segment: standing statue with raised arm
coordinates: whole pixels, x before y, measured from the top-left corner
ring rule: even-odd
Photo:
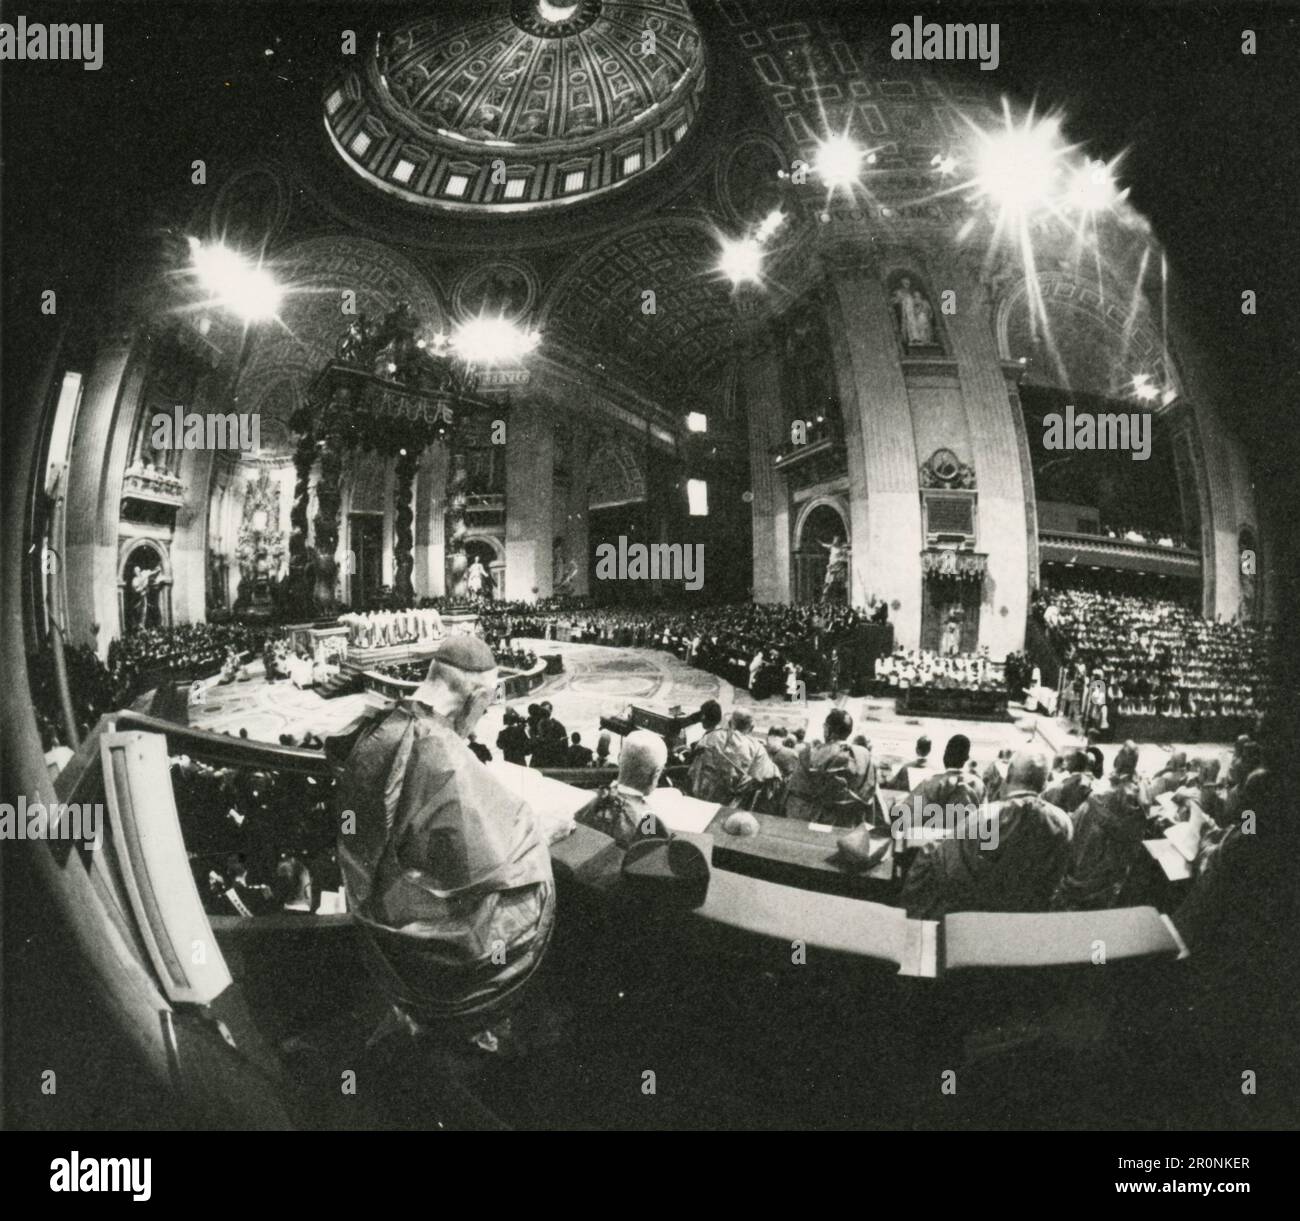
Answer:
[[[837,535],[832,542],[819,544],[829,552],[825,577],[822,592],[822,601],[829,600],[832,592],[838,586],[847,589],[848,565],[850,546],[842,537]]]
[[[151,602],[151,592],[156,589],[161,573],[161,568],[142,568],[135,566],[131,579],[131,588],[139,599],[139,628],[144,629],[148,627]]]

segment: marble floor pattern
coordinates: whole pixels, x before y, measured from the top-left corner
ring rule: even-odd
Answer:
[[[802,706],[770,698],[760,701],[718,677],[689,667],[670,653],[649,649],[537,640],[521,643],[539,654],[561,654],[566,669],[530,695],[511,704],[525,713],[528,705],[546,698],[570,733],[580,731],[584,744],[595,749],[601,716],[621,714],[634,702],[663,712],[676,705],[691,711],[706,699],[717,698],[725,712],[736,706],[752,710],[758,734],[775,725],[790,731],[803,726],[814,737],[831,706],[845,707],[854,718],[855,728],[871,741],[878,761],[884,764],[913,755],[915,738],[924,733],[931,738],[936,759],[951,733],[966,733],[976,759],[992,759],[1001,747],[1015,748],[1034,743],[1051,754],[1067,749],[1073,741],[1063,723],[1012,708],[1013,721],[999,723],[898,715],[891,700],[875,698],[814,699]],[[190,707],[191,725],[235,735],[244,727],[251,739],[275,743],[283,732],[299,737],[309,730],[323,737],[340,731],[366,709],[384,703],[377,695],[361,694],[325,701],[310,690],[299,690],[286,681],[266,684],[259,664],[250,667],[251,681],[222,687],[210,682],[204,705]],[[476,734],[496,753],[495,739],[503,724],[505,705],[495,705],[486,714]],[[1161,768],[1173,746],[1144,744],[1141,765],[1148,773]],[[1227,756],[1225,747],[1189,745],[1188,751]],[[610,745],[616,758],[620,741],[615,734]]]

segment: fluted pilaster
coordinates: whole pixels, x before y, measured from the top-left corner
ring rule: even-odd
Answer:
[[[960,381],[978,493],[978,549],[988,555],[980,619],[979,640],[997,659],[1023,647],[1029,588],[1029,554],[1036,541],[1028,537],[1033,487],[1025,482],[1021,450],[1022,419],[1015,419],[984,291],[953,262],[937,269],[936,291],[953,290],[955,311],[943,317]],[[1041,438],[1026,437],[1027,445],[1041,444]]]
[[[554,441],[551,425],[542,408],[536,404],[519,404],[511,407],[508,429],[506,465],[506,598],[522,600],[550,597],[553,589],[553,551]]]
[[[788,602],[791,598],[789,500],[784,478],[773,469],[772,450],[785,440],[779,364],[770,339],[747,354],[743,368],[749,448],[753,531],[753,598],[758,603]]]
[[[851,601],[860,606],[873,594],[889,602],[897,640],[906,647],[917,647],[921,622],[921,560],[922,536],[917,457],[909,402],[891,316],[880,280],[868,262],[835,258],[825,261],[829,286],[828,323],[845,421],[852,535]]]

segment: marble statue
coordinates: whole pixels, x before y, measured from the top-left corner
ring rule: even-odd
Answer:
[[[933,311],[929,302],[921,291],[913,287],[911,279],[905,276],[892,296],[902,340],[906,346],[931,346],[935,345]]]

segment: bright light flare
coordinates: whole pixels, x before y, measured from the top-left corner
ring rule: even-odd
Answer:
[[[1145,402],[1151,402],[1159,397],[1160,392],[1149,374],[1139,374],[1134,377],[1132,383],[1134,393],[1139,400]]]
[[[857,182],[864,157],[864,151],[846,135],[831,137],[821,142],[814,157],[813,170],[830,189],[852,185]]]
[[[450,337],[450,345],[461,358],[470,364],[481,365],[505,364],[517,362],[537,348],[541,338],[540,332],[522,328],[503,316],[480,316],[460,323]]]
[[[976,179],[979,189],[1000,206],[1009,219],[1020,220],[1052,202],[1055,197],[1065,149],[1059,142],[1059,124],[1053,119],[1035,121],[1031,114],[1019,128],[1009,121],[1005,129],[992,133],[981,132],[977,162]]]
[[[1112,166],[1099,160],[1089,160],[1076,167],[1070,176],[1065,198],[1067,205],[1077,211],[1090,214],[1112,209],[1128,195],[1128,189],[1120,190],[1115,179]]]
[[[758,283],[762,279],[763,249],[762,242],[756,238],[749,237],[738,239],[722,239],[718,269],[736,286],[747,282]]]
[[[779,231],[787,219],[785,213],[779,209],[773,209],[760,224],[754,238],[760,243],[765,243]]]
[[[552,3],[547,0],[538,0],[537,10],[539,15],[548,23],[558,23],[566,21],[572,17],[579,6],[576,2],[561,4]]]
[[[190,238],[191,259],[199,283],[212,299],[248,323],[268,320],[276,316],[283,297],[283,291],[264,267],[254,264],[237,252],[221,244],[205,244],[194,238]]]

